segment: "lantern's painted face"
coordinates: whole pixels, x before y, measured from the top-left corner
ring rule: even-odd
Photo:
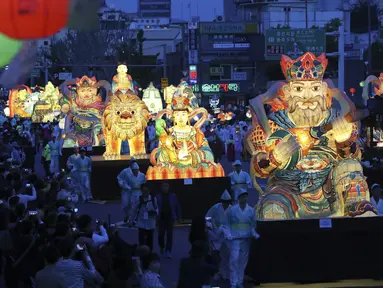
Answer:
[[[18,91],[18,97],[20,101],[24,101],[26,99],[27,91],[26,89],[21,89],[23,90]]]
[[[117,70],[118,74],[122,75],[127,73],[128,71],[128,69],[126,65],[119,65],[117,68]]]
[[[175,125],[176,126],[181,127],[185,127],[188,123],[189,115],[187,111],[180,110],[182,111],[174,111],[173,114]]]
[[[79,87],[77,90],[77,92],[81,102],[86,102],[84,103],[90,102],[94,102],[97,98],[97,88],[95,87]]]
[[[328,87],[326,83],[320,80],[316,81],[296,81],[292,80],[283,86],[283,91],[288,101],[288,117],[295,123],[297,127],[309,127],[318,126],[324,119],[327,115],[326,96]]]

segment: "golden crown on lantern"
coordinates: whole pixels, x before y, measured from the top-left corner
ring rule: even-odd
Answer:
[[[83,76],[82,78],[76,78],[76,84],[77,86],[86,87],[96,87],[96,85],[97,81],[95,77],[88,78],[90,77],[87,76]]]
[[[295,60],[293,60],[287,56],[283,55],[280,63],[283,73],[287,81],[296,81],[294,80],[303,81],[309,81],[322,80],[328,63],[328,61],[324,53],[317,57],[311,52],[308,52],[303,55]]]
[[[184,96],[174,96],[172,102],[172,110],[176,111],[179,110],[189,110],[190,108],[190,102],[188,98]]]

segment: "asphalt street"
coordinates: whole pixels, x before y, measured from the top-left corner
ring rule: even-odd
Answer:
[[[188,241],[189,225],[184,224],[175,227],[173,244],[172,259],[162,259],[161,266],[161,278],[166,288],[171,288],[176,287],[178,280],[178,274],[180,259],[188,256],[190,249],[190,245]],[[122,238],[129,243],[138,243],[138,230],[119,225],[122,224],[123,215],[120,202],[115,202],[111,203],[105,202],[100,202],[98,203],[93,203],[79,204],[78,206],[80,214],[87,214],[91,216],[95,225],[96,219],[107,221],[110,219],[110,223],[118,225]],[[256,203],[258,196],[255,189],[249,189],[249,202],[253,207]],[[232,171],[232,164],[227,161],[224,157],[221,162],[227,174]],[[38,174],[42,175],[44,174],[43,169],[40,163],[40,153],[36,157],[36,170]],[[157,237],[157,233],[155,233],[154,244],[154,252],[160,253],[159,252]],[[243,162],[243,170],[249,172],[249,162]],[[228,283],[221,283],[220,288],[228,287]]]

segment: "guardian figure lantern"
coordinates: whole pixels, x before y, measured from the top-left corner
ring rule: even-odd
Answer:
[[[251,110],[253,114],[253,129],[247,139],[247,148],[252,155],[251,166],[252,177],[268,178],[267,188],[260,196],[257,211],[260,220],[348,216],[375,215],[376,211],[371,202],[368,187],[359,161],[361,153],[356,142],[358,135],[357,119],[360,115],[345,94],[337,89],[330,89],[323,78],[327,64],[327,60],[324,54],[318,57],[311,53],[306,53],[294,60],[282,55],[281,66],[287,82],[274,84],[267,92],[251,100]],[[335,99],[340,104],[341,110],[337,112],[332,104]],[[266,103],[272,108],[267,115],[264,107]]]
[[[214,156],[204,135],[200,128],[203,123],[209,118],[206,109],[198,107],[195,96],[181,83],[176,90],[172,98],[171,106],[159,112],[156,118],[156,131],[159,138],[159,147],[153,150],[150,157],[151,162],[154,167],[149,167],[146,176],[148,180],[166,179],[189,178],[224,177],[224,171],[221,165],[214,162]],[[165,121],[161,117],[166,114],[173,120],[173,126],[168,129]],[[189,122],[198,115],[199,120],[193,125]]]

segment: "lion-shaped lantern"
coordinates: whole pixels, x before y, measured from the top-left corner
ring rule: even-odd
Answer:
[[[323,78],[327,64],[327,60],[324,54],[318,57],[309,52],[294,60],[282,55],[281,66],[287,82],[276,83],[265,93],[251,100],[250,105],[253,116],[253,128],[247,136],[246,147],[252,155],[251,168],[254,184],[261,194],[257,207],[257,213],[260,220],[330,217],[341,216],[359,216],[376,215],[376,210],[370,202],[369,190],[359,160],[361,153],[356,142],[358,135],[357,120],[366,116],[365,111],[357,111],[352,103],[342,91],[330,88]],[[266,190],[262,191],[256,182],[256,177],[269,179]],[[333,99],[340,103],[341,111],[336,111]],[[264,105],[269,105],[271,111],[267,114]]]
[[[106,150],[104,154],[104,158],[115,158],[120,156],[121,148],[121,142],[127,140],[129,144],[130,155],[146,155],[145,142],[145,130],[150,117],[150,113],[145,103],[136,95],[129,91],[125,93],[119,90],[113,96],[107,105],[102,117],[102,122],[103,132],[105,140]]]

